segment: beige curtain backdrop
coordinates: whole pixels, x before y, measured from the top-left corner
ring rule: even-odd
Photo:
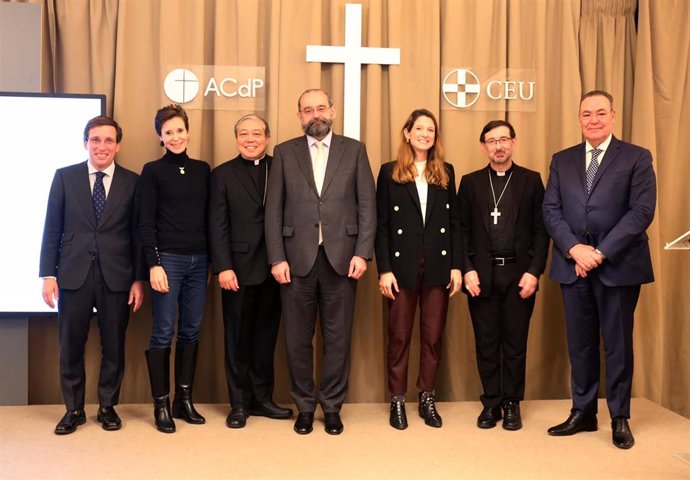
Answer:
[[[690,417],[689,299],[686,295],[690,264],[689,252],[664,252],[663,243],[690,229],[686,152],[690,151],[690,139],[680,121],[690,116],[689,48],[690,7],[685,0],[640,0],[637,29],[634,0],[349,0],[363,5],[362,45],[401,48],[400,66],[362,66],[362,140],[366,143],[374,176],[397,149],[400,127],[411,109],[424,107],[438,113],[447,159],[461,175],[487,165],[477,140],[482,126],[492,118],[507,118],[517,129],[516,163],[538,171],[546,183],[551,153],[582,141],[576,116],[581,92],[601,87],[614,93],[618,118],[615,135],[653,150],[658,177],[659,199],[657,217],[649,231],[657,282],[643,288],[636,316],[634,393]],[[106,93],[108,112],[122,124],[125,134],[118,162],[135,171],[162,154],[151,122],[157,108],[167,102],[162,92],[161,70],[172,64],[264,66],[266,71],[266,117],[272,128],[272,145],[301,134],[295,114],[297,97],[306,87],[322,87],[333,94],[337,110],[335,131],[342,132],[343,65],[305,63],[305,45],[343,45],[346,0],[34,0],[44,6],[44,90],[65,93]],[[442,110],[441,71],[445,68],[527,68],[537,72],[536,112]],[[569,371],[560,287],[543,276],[528,342],[527,399],[569,398]],[[378,294],[374,263],[359,283],[353,336],[350,402],[387,402],[386,382],[386,307]],[[474,340],[465,297],[452,299],[436,393],[442,401],[476,401],[482,390],[476,370]],[[195,396],[199,402],[227,403],[223,364],[222,323],[216,279],[207,299]],[[56,318],[33,318],[30,323],[30,403],[60,403]],[[231,127],[245,111],[191,111],[191,155],[217,166],[237,154]],[[127,403],[149,402],[149,388],[144,356],[152,323],[148,297],[144,309],[131,317],[127,343],[127,367],[120,401]],[[93,328],[87,351],[88,402],[95,402],[99,351],[97,328]],[[284,341],[281,334],[276,353],[276,401],[290,402]],[[419,350],[412,348],[409,399],[414,398]]]

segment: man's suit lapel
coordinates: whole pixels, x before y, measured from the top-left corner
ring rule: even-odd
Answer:
[[[313,166],[312,165],[308,142],[306,136],[304,136],[295,140],[292,145],[293,151],[300,169],[312,191],[318,196],[314,178]]]
[[[235,179],[248,194],[251,199],[259,204],[263,204],[263,199],[259,197],[259,193],[246,167],[240,162],[248,161],[239,156],[230,163],[230,170],[232,175],[234,175]]]
[[[84,216],[93,227],[96,228],[96,224],[95,215],[93,209],[93,204],[87,162],[84,162],[78,169],[74,171],[71,181],[73,185],[74,191],[80,205],[84,212]]]
[[[585,200],[587,196],[586,175],[586,156],[585,158],[586,148],[585,143],[582,143],[577,150],[577,158],[572,162],[566,162],[566,167],[569,167],[561,174],[564,174],[564,178],[568,178],[572,177],[578,179],[577,185],[580,186],[578,194],[582,196]],[[566,185],[569,182],[565,182]]]
[[[516,164],[513,164],[513,176],[511,181],[513,189],[512,202],[513,202],[512,215],[509,221],[516,226],[519,210],[522,204],[522,198],[526,183],[526,176],[524,170]]]
[[[477,199],[477,205],[479,205],[477,212],[482,218],[482,223],[484,227],[488,239],[490,235],[489,216],[486,211],[485,205],[490,202],[493,206],[489,180],[489,174],[490,176],[489,165],[484,170],[484,175],[478,176],[478,184],[476,185]]]
[[[100,225],[104,225],[112,214],[119,209],[120,204],[125,195],[126,189],[124,174],[121,167],[116,164],[110,187],[106,200],[106,204],[101,218]],[[95,216],[93,213],[93,208],[91,208],[92,217],[93,217],[95,226]],[[91,200],[88,204],[92,204]]]
[[[594,178],[590,192],[590,196],[594,190],[602,177],[605,173],[608,168],[620,152],[620,142],[613,136],[608,148],[601,161]]]
[[[323,197],[335,175],[344,153],[345,146],[342,138],[334,133],[331,138],[331,145],[329,150],[324,181],[322,187],[322,191],[321,196]]]

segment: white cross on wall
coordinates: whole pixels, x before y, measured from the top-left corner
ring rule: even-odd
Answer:
[[[343,114],[344,123],[343,134],[354,139],[360,139],[361,87],[361,65],[366,64],[400,65],[400,49],[394,48],[376,48],[362,47],[361,43],[362,17],[362,4],[346,4],[345,27],[345,46],[321,46],[307,45],[306,50],[306,62],[339,63],[344,63],[344,91]]]

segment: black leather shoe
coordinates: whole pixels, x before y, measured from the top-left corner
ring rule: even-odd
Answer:
[[[228,428],[241,428],[245,427],[248,415],[247,411],[243,408],[231,408],[230,412],[226,419],[226,424]]]
[[[112,406],[99,406],[97,417],[97,421],[101,423],[104,430],[109,431],[119,430],[121,427],[121,420],[116,412]]]
[[[325,430],[328,434],[333,435],[338,435],[342,433],[344,429],[344,427],[338,412],[324,412],[325,424]]]
[[[292,417],[293,413],[292,409],[280,407],[271,400],[258,404],[253,405],[250,409],[249,413],[252,415],[265,417],[273,419],[288,419]]]
[[[477,427],[484,429],[494,428],[499,420],[502,418],[501,408],[499,406],[495,407],[484,407],[477,419]]]
[[[419,392],[419,404],[418,409],[420,417],[424,419],[426,425],[436,428],[442,427],[442,419],[437,410],[435,404],[435,398],[433,394],[429,392]]]
[[[68,410],[57,425],[55,429],[55,434],[59,435],[63,435],[70,434],[76,431],[78,425],[82,425],[86,422],[86,418],[85,414],[83,410]]]
[[[588,432],[596,431],[598,427],[596,415],[588,415],[581,411],[575,409],[570,415],[566,421],[558,425],[552,427],[548,429],[548,434],[554,436],[569,436],[583,431]]]
[[[314,412],[299,412],[296,420],[294,426],[294,430],[299,434],[305,435],[311,433],[313,429]]]
[[[622,417],[615,417],[612,421],[611,425],[612,431],[612,441],[615,446],[622,449],[630,449],[634,444],[634,438],[630,429],[627,418]]]
[[[503,429],[512,431],[521,429],[522,425],[519,402],[515,400],[507,400],[503,402],[503,421],[502,425]]]
[[[404,401],[398,401],[392,400],[390,407],[390,413],[389,422],[392,427],[399,430],[403,430],[408,427],[408,423],[406,414],[405,405]]]

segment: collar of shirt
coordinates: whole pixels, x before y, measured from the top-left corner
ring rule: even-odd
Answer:
[[[114,173],[115,167],[115,162],[113,161],[103,172],[105,173],[107,177],[112,177]],[[98,171],[91,163],[87,161],[88,171],[89,175],[91,175],[97,172]]]
[[[612,134],[608,134],[610,135],[597,147],[600,151],[601,149],[600,157],[603,157],[603,155],[606,151],[612,139]],[[587,140],[585,145],[587,154],[591,154],[591,152],[594,148]]]
[[[333,133],[331,129],[328,133],[321,141],[326,149],[326,151],[329,149],[332,138]],[[311,136],[307,135],[306,135],[308,143],[310,150],[314,147],[317,141],[317,139]]]

